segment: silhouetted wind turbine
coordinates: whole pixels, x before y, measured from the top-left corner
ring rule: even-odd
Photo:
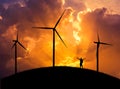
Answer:
[[[53,31],[53,68],[55,65],[55,31],[65,46],[67,47],[65,43],[57,31],[56,28],[61,19],[64,14],[66,10],[64,10],[64,11],[58,20],[54,27],[33,27],[31,28],[42,29],[52,29]]]
[[[98,41],[93,43],[97,44],[96,55],[96,59],[97,65],[96,63],[97,71],[98,73],[99,71],[99,50],[100,44],[106,45],[110,45],[112,44],[105,43],[100,41],[100,39],[98,33],[97,34]]]
[[[28,50],[19,42],[18,37],[18,31],[17,33],[16,40],[13,40],[14,44],[13,44],[12,48],[15,47],[15,75],[17,72],[17,43],[23,48],[26,50]]]

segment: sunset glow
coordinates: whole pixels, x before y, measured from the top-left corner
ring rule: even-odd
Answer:
[[[84,63],[84,67],[89,69],[96,70],[96,45],[92,42],[97,41],[97,31],[100,36],[100,40],[113,44],[115,46],[108,47],[104,46],[100,46],[100,71],[107,73],[120,78],[120,64],[119,66],[120,60],[120,49],[119,45],[120,21],[119,0],[111,0],[111,2],[108,0],[102,1],[104,0],[97,0],[93,1],[87,0],[54,0],[56,1],[50,0],[11,0],[13,1],[6,0],[2,0],[0,8],[0,50],[2,50],[0,53],[0,58],[1,62],[0,67],[0,76],[5,76],[5,74],[13,74],[14,70],[14,49],[11,49],[12,45],[13,45],[12,40],[15,40],[17,31],[19,36],[19,41],[26,47],[26,51],[22,49],[22,48],[18,46],[18,61],[19,69],[18,67],[19,72],[25,70],[36,68],[52,66],[53,50],[53,29],[33,29],[32,27],[38,26],[39,27],[49,27],[53,28],[63,11],[66,9],[66,11],[60,21],[56,28],[57,31],[65,43],[67,48],[63,43],[57,34],[55,32],[55,66],[67,66],[80,67],[77,57],[81,57],[85,58]],[[109,12],[110,10],[114,11],[114,14]],[[114,64],[116,66],[110,66]]]

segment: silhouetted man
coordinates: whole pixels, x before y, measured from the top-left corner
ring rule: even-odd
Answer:
[[[78,58],[80,61],[80,68],[83,68],[83,58]]]

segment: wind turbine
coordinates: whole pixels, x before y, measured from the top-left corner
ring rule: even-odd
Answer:
[[[105,43],[100,41],[100,39],[98,33],[97,34],[98,41],[97,42],[95,41],[93,42],[97,45],[96,54],[96,59],[97,65],[96,63],[97,71],[98,73],[99,71],[99,50],[100,44],[106,45],[110,45],[112,44]]]
[[[18,37],[18,31],[17,33],[16,40],[13,40],[14,44],[13,44],[12,48],[15,47],[15,75],[17,72],[17,44],[18,44],[23,48],[26,50],[28,50],[19,42]]]
[[[64,10],[64,11],[56,23],[54,27],[33,27],[31,28],[42,29],[52,29],[53,31],[53,67],[55,67],[55,33],[56,33],[63,43],[66,47],[67,47],[65,43],[57,31],[56,28],[61,19],[64,14],[66,10]]]

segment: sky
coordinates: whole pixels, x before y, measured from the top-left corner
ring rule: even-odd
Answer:
[[[19,41],[29,50],[25,50],[20,46],[18,44],[18,53],[17,57],[18,63],[18,72],[32,69],[37,68],[52,66],[52,30],[34,29],[31,27],[45,26],[54,27],[57,21],[65,9],[67,9],[60,21],[57,27],[57,30],[67,46],[66,48],[57,35],[56,34],[55,54],[56,52],[55,65],[58,66],[66,66],[79,67],[79,61],[77,58],[81,57],[85,58],[83,67],[92,70],[96,70],[96,44],[92,43],[97,40],[97,31],[101,41],[106,42],[112,44],[111,46],[100,45],[99,57],[99,71],[113,76],[119,78],[120,78],[120,64],[119,66],[120,60],[120,45],[119,47],[120,42],[119,37],[120,39],[120,13],[119,9],[120,9],[119,0],[0,0],[0,78],[2,78],[14,74],[14,48],[12,48],[13,43],[12,40],[16,39],[16,33],[18,30]]]

